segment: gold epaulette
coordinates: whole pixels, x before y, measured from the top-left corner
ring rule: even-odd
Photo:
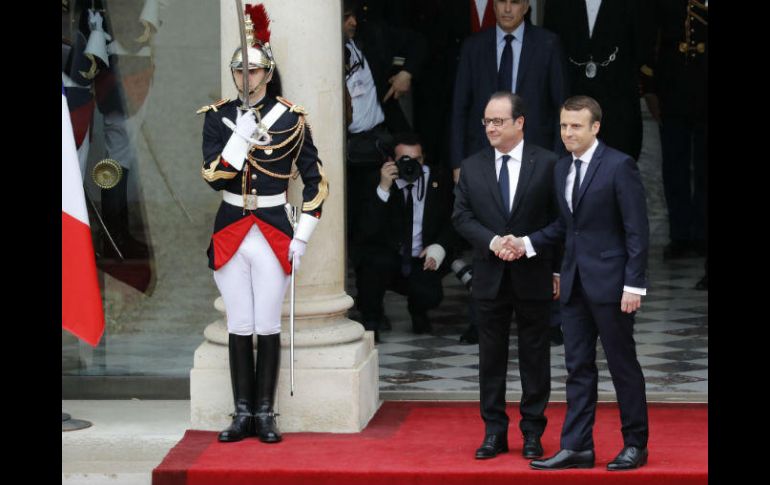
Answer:
[[[288,107],[290,112],[293,112],[302,115],[307,115],[307,112],[304,107],[293,103],[280,96],[276,96],[276,99],[283,104]]]
[[[212,104],[208,105],[206,105],[202,107],[196,111],[196,114],[201,114],[206,112],[210,110],[217,112],[217,108],[221,106],[230,101],[230,99],[228,98],[224,98]]]

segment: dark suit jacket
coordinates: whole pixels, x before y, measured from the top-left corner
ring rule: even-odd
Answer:
[[[516,85],[516,93],[523,98],[526,109],[524,135],[527,141],[557,152],[563,152],[559,128],[559,111],[568,91],[565,60],[558,36],[549,31],[526,23]],[[495,27],[478,32],[463,42],[454,88],[450,134],[450,161],[453,168],[459,168],[463,159],[487,146],[488,142],[481,121],[485,107],[491,94],[497,91],[497,56]]]
[[[403,131],[409,131],[411,128],[397,100],[393,97],[383,104],[382,100],[390,88],[389,78],[401,70],[405,70],[412,74],[413,85],[420,76],[428,54],[427,42],[420,34],[409,29],[397,27],[378,19],[359,24],[355,39],[356,43],[362,51],[366,60],[369,64],[376,87],[378,99],[382,106],[387,126],[392,133]],[[393,66],[393,57],[405,57],[404,65],[400,67]]]
[[[545,227],[557,218],[558,211],[552,173],[558,155],[525,141],[523,149],[523,158],[510,218],[506,218],[497,181],[493,148],[488,147],[463,160],[459,182],[455,189],[455,200],[452,218],[455,230],[473,246],[473,277],[472,294],[473,298],[490,299],[496,298],[501,282],[505,265],[510,265],[513,289],[520,298],[544,300],[553,298],[552,274],[558,267],[558,250],[553,247],[546,247],[532,258],[523,257],[512,262],[503,262],[488,248],[493,236],[510,234],[521,236]]]
[[[639,85],[640,68],[646,59],[652,46],[653,36],[651,8],[647,5],[641,6],[642,0],[615,0],[602,2],[593,31],[593,36],[589,36],[587,9],[584,1],[564,0],[547,0],[545,7],[544,27],[559,35],[567,57],[580,64],[592,59],[598,63],[606,62],[617,47],[616,59],[605,66],[598,66],[594,78],[585,77],[586,67],[567,61],[571,89],[569,95],[587,95],[597,99],[603,112],[602,127],[598,137],[606,143],[637,159],[641,150],[642,132]]]
[[[406,222],[406,209],[403,192],[393,183],[387,203],[382,201],[376,193],[376,188],[379,182],[379,171],[377,171],[377,178],[370,181],[360,220],[359,230],[353,235],[354,245],[352,256],[354,263],[358,264],[372,252],[399,253]],[[451,263],[450,251],[454,246],[456,236],[450,223],[450,183],[437,168],[431,166],[431,172],[425,190],[425,202],[422,231],[423,249],[435,243],[443,247],[447,254],[439,270],[446,271]],[[416,195],[416,184],[412,192]]]
[[[565,303],[570,298],[576,271],[579,270],[581,283],[587,297],[594,303],[618,303],[621,299],[624,286],[645,288],[647,283],[646,275],[649,238],[649,232],[644,189],[636,162],[631,157],[600,142],[589,165],[579,191],[577,206],[574,214],[570,211],[564,196],[567,176],[572,160],[572,155],[559,159],[555,169],[555,182],[561,217],[547,227],[530,235],[531,242],[537,252],[551,244],[565,241],[564,253],[561,271],[561,298]]]

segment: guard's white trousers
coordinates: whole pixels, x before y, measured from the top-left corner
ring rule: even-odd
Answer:
[[[281,312],[283,300],[290,281],[290,276],[285,273],[278,260],[258,226],[254,223],[231,259],[218,270],[214,271],[214,279],[223,298],[226,311],[228,332],[237,335],[269,335],[279,333],[281,329]]]

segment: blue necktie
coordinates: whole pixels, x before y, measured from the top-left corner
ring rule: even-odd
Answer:
[[[503,50],[498,73],[497,86],[498,90],[513,92],[512,80],[513,60],[513,51],[511,43],[514,37],[511,33],[504,36],[506,44]]]
[[[580,181],[580,169],[582,164],[582,160],[576,158],[574,162],[576,171],[575,173],[575,177],[572,190],[572,211],[574,214],[577,204],[579,191]]]
[[[510,196],[509,192],[510,188],[509,183],[509,175],[507,163],[511,157],[508,155],[502,155],[502,162],[498,182],[501,195],[506,216],[510,216]]]

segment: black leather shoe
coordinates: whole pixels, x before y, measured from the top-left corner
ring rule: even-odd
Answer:
[[[573,468],[594,468],[595,460],[594,450],[575,451],[565,449],[561,449],[557,454],[549,458],[542,460],[533,460],[530,464],[530,468],[541,470],[559,470]]]
[[[482,444],[476,451],[475,456],[476,459],[487,459],[496,457],[499,453],[504,453],[509,451],[506,435],[499,435],[490,434],[486,435]]]
[[[478,344],[478,335],[477,330],[475,326],[471,324],[468,327],[462,335],[461,335],[459,340],[461,344]]]
[[[524,442],[522,452],[523,457],[529,459],[533,459],[542,457],[543,453],[543,448],[541,442],[540,437],[534,436],[524,436]]]
[[[608,471],[628,470],[638,468],[646,464],[648,456],[648,452],[647,448],[641,448],[633,446],[625,446],[615,458],[615,459],[606,466]]]

